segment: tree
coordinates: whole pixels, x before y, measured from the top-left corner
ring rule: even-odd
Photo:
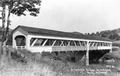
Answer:
[[[2,43],[5,42],[6,42],[8,34],[10,22],[10,15],[13,14],[18,15],[16,16],[26,15],[25,12],[26,11],[27,11],[31,14],[30,15],[34,16],[38,16],[36,15],[39,14],[39,10],[40,10],[39,6],[41,5],[41,0],[0,0],[0,7],[2,7],[2,12],[1,10],[2,14],[2,28],[3,34],[2,39]]]

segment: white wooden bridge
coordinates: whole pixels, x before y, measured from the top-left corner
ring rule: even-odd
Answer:
[[[32,52],[41,52],[45,51],[45,52],[66,51],[86,51],[86,65],[89,65],[89,51],[92,50],[110,50],[111,53],[112,51],[112,42],[108,40],[102,38],[96,37],[86,36],[81,34],[77,34],[66,32],[57,31],[45,29],[36,28],[23,26],[18,26],[13,32],[13,48],[18,49],[26,49]]]

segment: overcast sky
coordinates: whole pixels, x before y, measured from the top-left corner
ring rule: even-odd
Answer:
[[[42,0],[40,13],[38,17],[24,16],[19,17],[15,16],[11,16],[12,23],[11,27],[14,28],[19,25],[31,26],[35,27],[51,29],[55,30],[66,31],[68,32],[77,31],[82,33],[91,32],[89,33],[104,30],[106,30],[120,28],[120,0]]]

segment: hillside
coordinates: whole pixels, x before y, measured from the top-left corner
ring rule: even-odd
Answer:
[[[84,35],[95,36],[101,37],[109,39],[113,41],[117,41],[120,40],[120,28],[112,30],[106,30],[98,32],[92,33],[87,33]]]

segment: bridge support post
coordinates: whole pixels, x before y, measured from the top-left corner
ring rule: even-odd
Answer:
[[[112,42],[110,45],[111,49],[110,48],[110,53],[112,53]]]
[[[86,49],[87,47],[86,54],[86,66],[90,65],[89,64],[89,41],[87,41],[87,44]]]

